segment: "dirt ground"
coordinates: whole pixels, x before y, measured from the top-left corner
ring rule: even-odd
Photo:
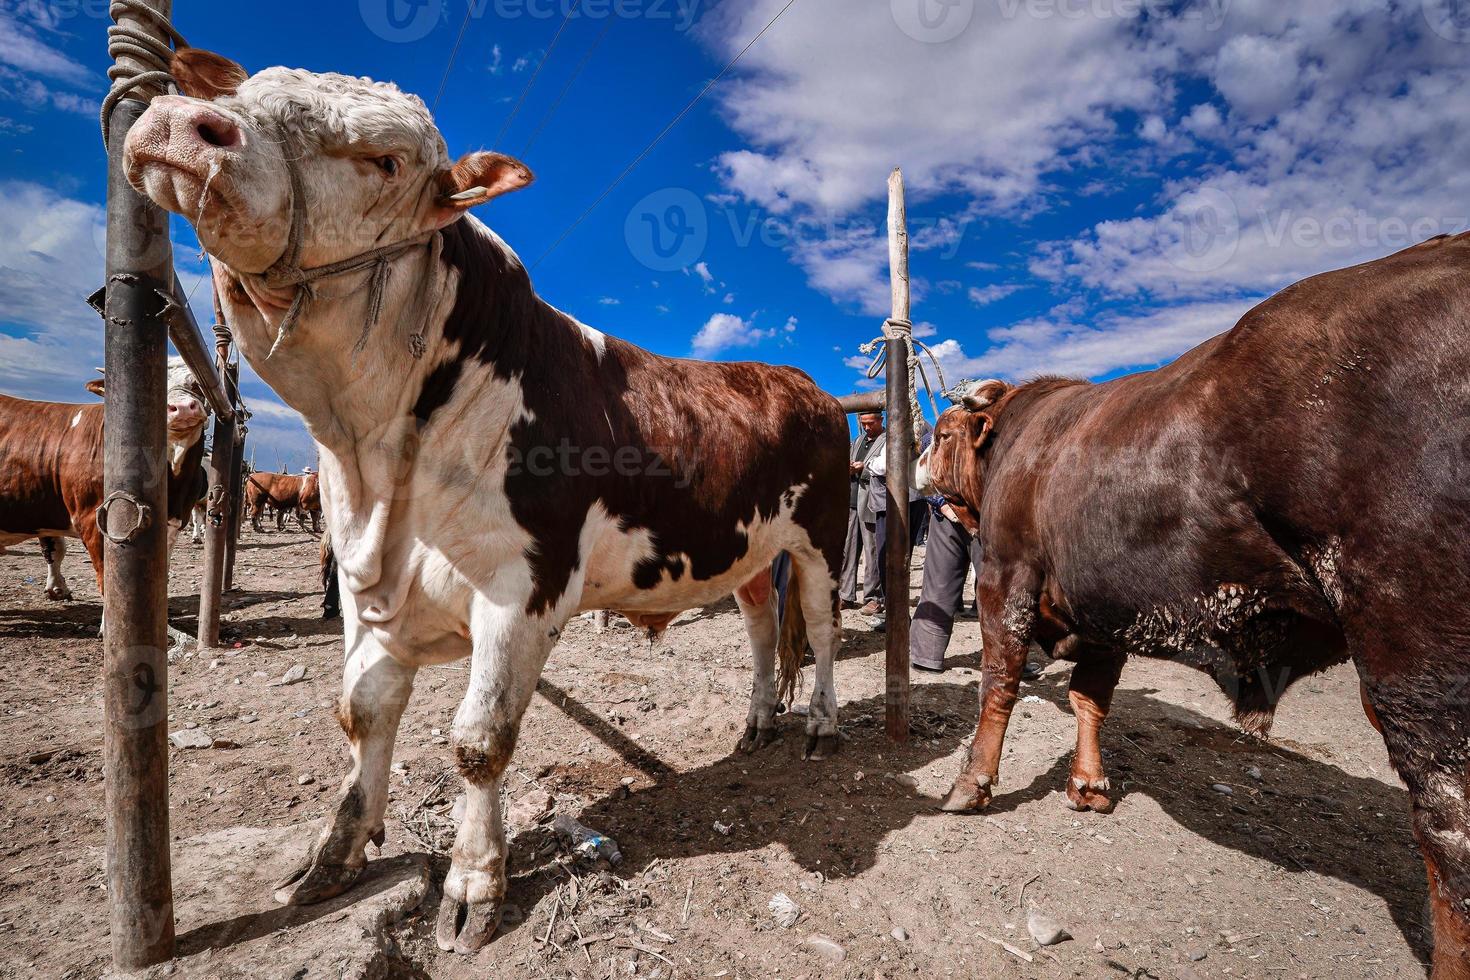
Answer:
[[[180,654],[170,670],[171,731],[203,733],[215,747],[174,751],[171,762],[172,830],[179,844],[250,834],[248,881],[238,863],[196,862],[180,893],[178,976],[347,977],[346,967],[302,953],[309,931],[343,919],[388,871],[430,858],[435,884],[358,974],[398,977],[1162,977],[1421,978],[1426,948],[1423,869],[1407,828],[1407,797],[1359,707],[1356,676],[1346,667],[1301,683],[1287,700],[1268,744],[1246,737],[1228,723],[1223,699],[1203,676],[1169,663],[1134,661],[1126,671],[1103,742],[1119,804],[1112,815],[1073,814],[1061,802],[1073,736],[1065,664],[1052,664],[1014,715],[999,795],[987,815],[943,815],[936,810],[974,725],[980,631],[973,618],[960,621],[948,673],[914,677],[914,740],[898,748],[883,737],[881,640],[851,611],[836,676],[846,742],[837,758],[802,764],[799,715],[784,716],[785,739],[751,757],[734,752],[748,702],[750,659],[740,618],[731,602],[689,613],[654,647],[634,631],[574,620],[549,662],[505,784],[515,815],[507,921],[499,938],[472,960],[439,953],[432,937],[457,790],[446,735],[465,681],[464,664],[423,671],[399,735],[385,854],[353,892],[321,907],[281,911],[261,882],[286,872],[347,768],[346,742],[330,713],[340,683],[340,624],[320,621],[315,540],[300,532],[254,534],[247,529],[226,619],[227,650]],[[0,978],[97,977],[107,968],[100,741],[98,597],[82,548],[65,560],[76,602],[47,603],[40,551],[33,542],[0,557],[0,653],[7,675],[0,702]],[[548,793],[557,809],[616,839],[624,858],[615,868],[578,859],[537,816]],[[193,633],[200,548],[182,539],[174,561],[172,623]],[[1028,935],[1021,891],[1076,938],[1041,950]],[[783,929],[767,905],[780,892],[801,909],[798,920]],[[307,671],[299,683],[277,683],[296,664]],[[260,967],[230,966],[247,952]]]

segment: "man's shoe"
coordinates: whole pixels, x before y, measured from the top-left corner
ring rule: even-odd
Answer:
[[[875,616],[880,615],[883,611],[883,605],[875,599],[869,599],[859,610],[860,614],[866,616]]]
[[[912,668],[919,671],[927,673],[941,674],[945,672],[945,668],[943,665],[935,666],[920,663],[916,661],[911,661]]]

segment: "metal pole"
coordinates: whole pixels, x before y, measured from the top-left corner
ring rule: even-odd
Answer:
[[[884,411],[887,401],[885,392],[873,391],[871,392],[855,393],[836,398],[846,414],[861,414]]]
[[[908,370],[911,348],[907,331],[886,331],[887,339],[886,382],[887,411],[886,478],[887,493],[885,590],[886,618],[886,684],[885,715],[887,735],[896,742],[909,741],[910,704],[909,653],[910,622],[909,613],[910,574],[908,497],[914,438]],[[901,171],[895,167],[889,178],[888,230],[893,321],[907,322],[910,314],[910,297],[905,202]]]
[[[104,763],[112,962],[118,972],[131,972],[172,958],[175,947],[169,832],[167,716],[167,500],[165,432],[167,329],[161,318],[162,296],[174,279],[166,214],[131,188],[122,173],[123,146],[128,131],[147,106],[130,97],[117,105],[110,128],[105,319],[107,378],[103,459],[105,499],[98,516],[104,527]],[[153,20],[122,11],[118,19],[157,37]],[[149,6],[167,17],[171,0],[146,0]]]

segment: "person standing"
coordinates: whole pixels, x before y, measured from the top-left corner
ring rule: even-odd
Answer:
[[[882,412],[862,414],[858,416],[859,433],[850,448],[850,488],[848,529],[840,585],[840,597],[845,602],[856,606],[858,599],[857,587],[860,561],[864,563],[864,598],[872,599],[878,587],[878,570],[875,562],[876,546],[872,529],[861,514],[867,509],[871,478],[865,467],[874,452],[882,451],[884,426]]]
[[[929,498],[925,503],[931,510],[920,598],[910,627],[910,657],[912,666],[924,671],[943,672],[946,649],[950,642],[969,570],[973,567],[978,578],[981,562],[981,546],[979,540],[960,525],[950,506],[939,498]]]
[[[872,477],[870,492],[874,514],[874,534],[877,554],[876,562],[879,578],[877,603],[865,605],[862,610],[863,615],[875,617],[872,625],[874,630],[886,629],[885,606],[886,602],[887,520],[888,507],[894,506],[889,493],[886,478],[886,435],[880,441],[883,445],[877,449],[867,463],[867,468]],[[909,461],[908,499],[907,503],[909,533],[907,543],[906,564],[910,561],[922,522],[922,514],[927,508],[927,501],[918,491],[916,481],[917,455]],[[933,432],[926,423],[920,423],[920,450],[927,448]]]

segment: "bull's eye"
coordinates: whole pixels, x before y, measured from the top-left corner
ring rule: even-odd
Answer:
[[[372,162],[388,177],[393,177],[398,174],[400,167],[400,161],[395,157],[390,155],[374,158]]]

